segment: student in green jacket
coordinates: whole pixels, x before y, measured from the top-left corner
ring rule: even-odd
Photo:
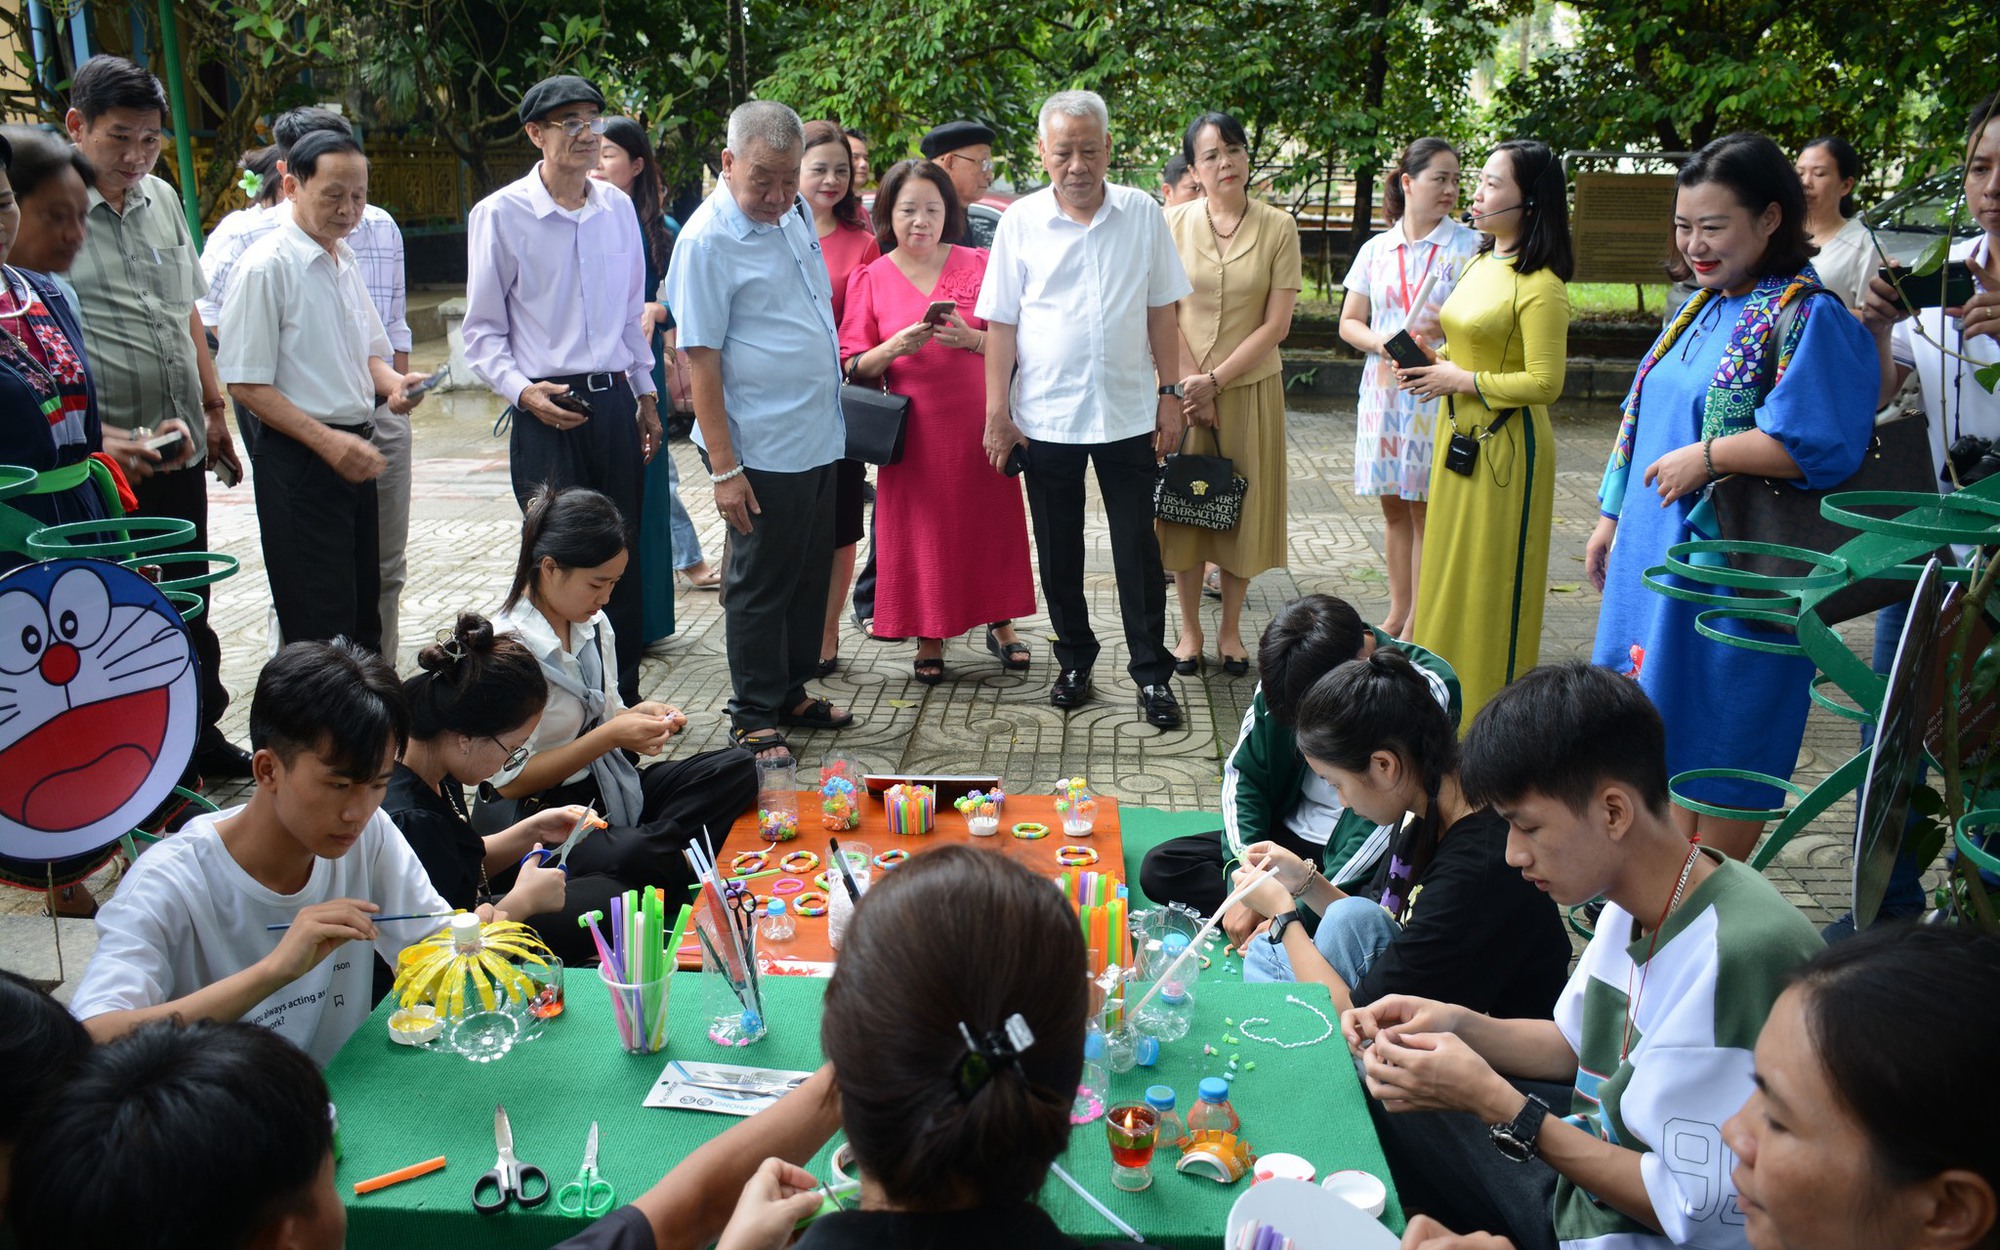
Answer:
[[[1388,845],[1391,831],[1345,809],[1332,787],[1312,773],[1297,745],[1295,730],[1299,703],[1323,675],[1348,660],[1365,659],[1379,646],[1407,657],[1425,676],[1456,731],[1461,708],[1458,680],[1449,663],[1423,648],[1396,640],[1363,622],[1352,605],[1332,596],[1314,593],[1282,607],[1260,638],[1258,662],[1261,680],[1225,766],[1222,795],[1223,829],[1169,840],[1146,853],[1140,870],[1141,889],[1155,903],[1177,902],[1211,916],[1228,894],[1227,871],[1250,844],[1269,840],[1319,866],[1327,878],[1342,887],[1367,880]],[[1238,946],[1263,923],[1263,918],[1240,904],[1224,920],[1225,931]]]

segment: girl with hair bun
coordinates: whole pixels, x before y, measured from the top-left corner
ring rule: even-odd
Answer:
[[[512,637],[537,661],[547,686],[547,707],[516,753],[489,777],[476,818],[483,832],[508,824],[521,815],[552,806],[593,803],[610,827],[583,840],[617,848],[615,874],[629,886],[660,885],[673,897],[693,879],[683,854],[688,841],[709,828],[717,841],[756,796],[756,769],[751,755],[730,748],[636,767],[632,755],[660,755],[688,721],[678,708],[651,699],[626,707],[617,688],[616,636],[604,610],[629,563],[629,537],[621,512],[607,495],[581,488],[558,490],[545,484],[528,501],[516,574],[495,629]]]
[[[1035,1250],[1076,1246],[1034,1202],[1052,1163],[1069,1144],[1071,1103],[1080,1078],[1088,1001],[1084,943],[1072,912],[1048,882],[1010,860],[969,847],[948,845],[918,856],[879,881],[856,910],[823,1003],[821,1046],[836,1073],[842,1122],[862,1180],[859,1210],[833,1213],[814,1221],[797,1243],[800,1250],[861,1246],[1007,1246]],[[795,1220],[818,1208],[817,1181],[798,1167],[773,1158],[751,1179],[719,1244],[722,1250],[777,1250],[789,1241]]]
[[[1246,865],[1274,872],[1245,901],[1270,922],[1246,940],[1244,975],[1248,981],[1311,981],[1326,985],[1341,1011],[1396,993],[1457,1003],[1496,1017],[1547,1018],[1567,979],[1571,947],[1554,903],[1506,862],[1508,821],[1468,801],[1458,787],[1458,738],[1426,675],[1403,656],[1386,649],[1341,665],[1318,680],[1299,705],[1295,734],[1309,768],[1336,789],[1344,804],[1378,825],[1383,840],[1402,832],[1366,890],[1350,896],[1329,882],[1316,867],[1274,842],[1247,847]],[[1302,906],[1321,917],[1310,937],[1297,921]]]
[[[611,870],[617,867],[610,842],[591,834],[571,852],[569,883],[559,868],[521,862],[535,849],[558,847],[585,811],[582,806],[547,807],[484,839],[473,829],[462,789],[499,770],[527,740],[541,718],[548,693],[539,664],[517,638],[496,635],[487,618],[467,612],[418,655],[419,672],[402,684],[411,712],[411,735],[392,775],[382,806],[423,864],[435,888],[454,907],[469,910],[490,901],[512,918],[533,924],[556,953],[567,961],[582,962],[593,952],[573,919],[628,887]]]

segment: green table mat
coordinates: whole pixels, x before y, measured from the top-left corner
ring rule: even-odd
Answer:
[[[1120,805],[1120,832],[1124,854],[1124,871],[1133,910],[1152,905],[1140,887],[1140,867],[1146,853],[1165,841],[1192,834],[1218,831],[1224,827],[1221,813],[1193,811],[1169,811],[1157,808]]]
[[[543,1249],[580,1230],[586,1221],[562,1217],[551,1202],[534,1209],[481,1217],[468,1201],[474,1179],[494,1164],[493,1104],[508,1107],[518,1158],[542,1166],[556,1187],[574,1178],[590,1121],[601,1124],[600,1170],[624,1203],[636,1197],[692,1150],[738,1121],[733,1116],[643,1107],[642,1100],[670,1057],[810,1070],[819,1064],[818,1018],[825,982],[808,978],[765,978],[770,1037],[752,1047],[726,1050],[707,1041],[701,1028],[701,978],[692,972],[675,975],[667,1051],[657,1056],[626,1056],[618,1046],[607,995],[591,970],[570,970],[565,1009],[540,1038],[489,1064],[394,1044],[385,1025],[392,1002],[380,1006],[325,1071],[339,1114],[342,1154],[337,1180],[349,1212],[348,1244],[355,1250]],[[1354,1069],[1337,1035],[1320,1044],[1291,1050],[1250,1042],[1224,1047],[1225,1017],[1272,1016],[1271,1034],[1289,1040],[1314,1036],[1322,1027],[1316,1016],[1283,1000],[1293,992],[1332,1013],[1323,988],[1215,982],[1199,986],[1194,1029],[1153,1067],[1113,1076],[1113,1100],[1139,1097],[1149,1083],[1171,1084],[1184,1115],[1201,1076],[1220,1073],[1230,1049],[1259,1068],[1240,1077],[1231,1092],[1247,1140],[1261,1153],[1286,1151],[1310,1159],[1321,1173],[1353,1167],[1390,1179]],[[1212,1249],[1220,1241],[1229,1208],[1250,1181],[1229,1186],[1172,1171],[1173,1150],[1156,1156],[1152,1188],[1130,1195],[1112,1188],[1108,1147],[1101,1120],[1078,1128],[1062,1163],[1087,1187],[1158,1246]],[[1116,1237],[1116,1232],[1053,1178],[1040,1200],[1065,1232],[1088,1243]],[[449,1158],[444,1170],[364,1196],[353,1195],[352,1184],[438,1155]],[[1404,1226],[1392,1183],[1385,1222],[1398,1232]],[[808,1166],[824,1178],[829,1150]],[[1224,1054],[1204,1057],[1204,1041]]]

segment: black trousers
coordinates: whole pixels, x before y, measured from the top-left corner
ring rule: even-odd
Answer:
[[[1486,1125],[1469,1113],[1428,1111],[1389,1113],[1372,1097],[1367,1104],[1404,1209],[1424,1212],[1457,1233],[1489,1232],[1509,1238],[1518,1250],[1556,1250],[1552,1204],[1557,1175],[1541,1158],[1518,1163],[1503,1156],[1493,1144]],[[1538,1097],[1560,1115],[1570,1110],[1573,1088],[1564,1084],[1508,1078],[1520,1092]]]
[[[511,409],[510,470],[513,491],[524,510],[536,488],[545,483],[560,489],[581,487],[602,492],[618,506],[632,540],[627,545],[628,565],[605,607],[616,637],[619,692],[626,704],[638,703],[638,671],[645,648],[642,589],[646,575],[642,546],[635,538],[641,532],[645,466],[637,425],[637,403],[623,374],[594,374],[537,379],[565,384],[593,407],[592,417],[573,429],[557,430],[517,408]]]
[[[1060,669],[1090,671],[1102,650],[1091,625],[1084,585],[1084,471],[1093,462],[1106,513],[1121,616],[1129,653],[1127,671],[1137,686],[1168,684],[1175,663],[1164,639],[1165,613],[1164,573],[1154,525],[1152,494],[1157,471],[1150,434],[1101,444],[1069,444],[1029,440],[1030,466],[1024,476],[1037,547],[1042,589],[1056,637],[1053,648]]]
[[[1221,906],[1230,891],[1221,830],[1178,837],[1159,844],[1146,853],[1141,863],[1140,882],[1143,893],[1156,903],[1180,902],[1205,916],[1213,915]],[[1305,841],[1287,828],[1268,829],[1265,839],[1292,851],[1308,864],[1323,865],[1325,847]]]
[[[287,643],[345,637],[371,650],[380,650],[378,517],[375,483],[349,483],[309,447],[267,424],[259,430],[253,455],[255,499],[268,581],[282,634]]]
[[[745,469],[761,512],[751,517],[752,530],[747,536],[727,527],[721,598],[725,621],[725,644],[732,685],[729,713],[737,730],[774,728],[778,717],[806,699],[805,683],[816,671],[830,579],[834,532],[835,468],[830,464],[794,474]]]
[[[558,912],[528,919],[560,958],[573,965],[597,958],[590,932],[579,927],[577,918],[591,911],[609,911],[610,900],[628,890],[656,884],[664,890],[672,910],[690,899],[686,891],[694,876],[682,852],[690,839],[700,839],[705,827],[718,848],[734,820],[756,801],[757,781],[754,756],[732,748],[649,765],[639,771],[643,806],[638,826],[614,826],[588,834],[571,852],[564,907]],[[538,797],[543,807],[596,802],[600,812],[604,807],[597,782],[587,776],[583,781],[554,788]],[[490,881],[497,895],[511,889],[519,869],[510,869]]]
[[[208,551],[208,525],[207,472],[197,465],[157,474],[132,486],[138,505],[138,515],[188,520],[195,528],[191,542],[165,550],[178,551]],[[229,703],[229,694],[220,679],[220,644],[209,620],[210,588],[204,586],[194,591],[204,607],[201,613],[186,623],[199,665],[200,719],[204,731],[217,725]],[[164,577],[169,580],[203,572],[200,566],[166,566]]]

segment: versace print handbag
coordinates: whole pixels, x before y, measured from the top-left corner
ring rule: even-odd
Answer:
[[[1194,427],[1184,430],[1178,451],[1168,455],[1160,466],[1154,492],[1155,516],[1162,521],[1218,531],[1234,530],[1239,521],[1248,485],[1246,477],[1235,472],[1231,459],[1218,455],[1190,455],[1186,450],[1188,437]],[[1219,440],[1212,429],[1208,434],[1219,450]]]

